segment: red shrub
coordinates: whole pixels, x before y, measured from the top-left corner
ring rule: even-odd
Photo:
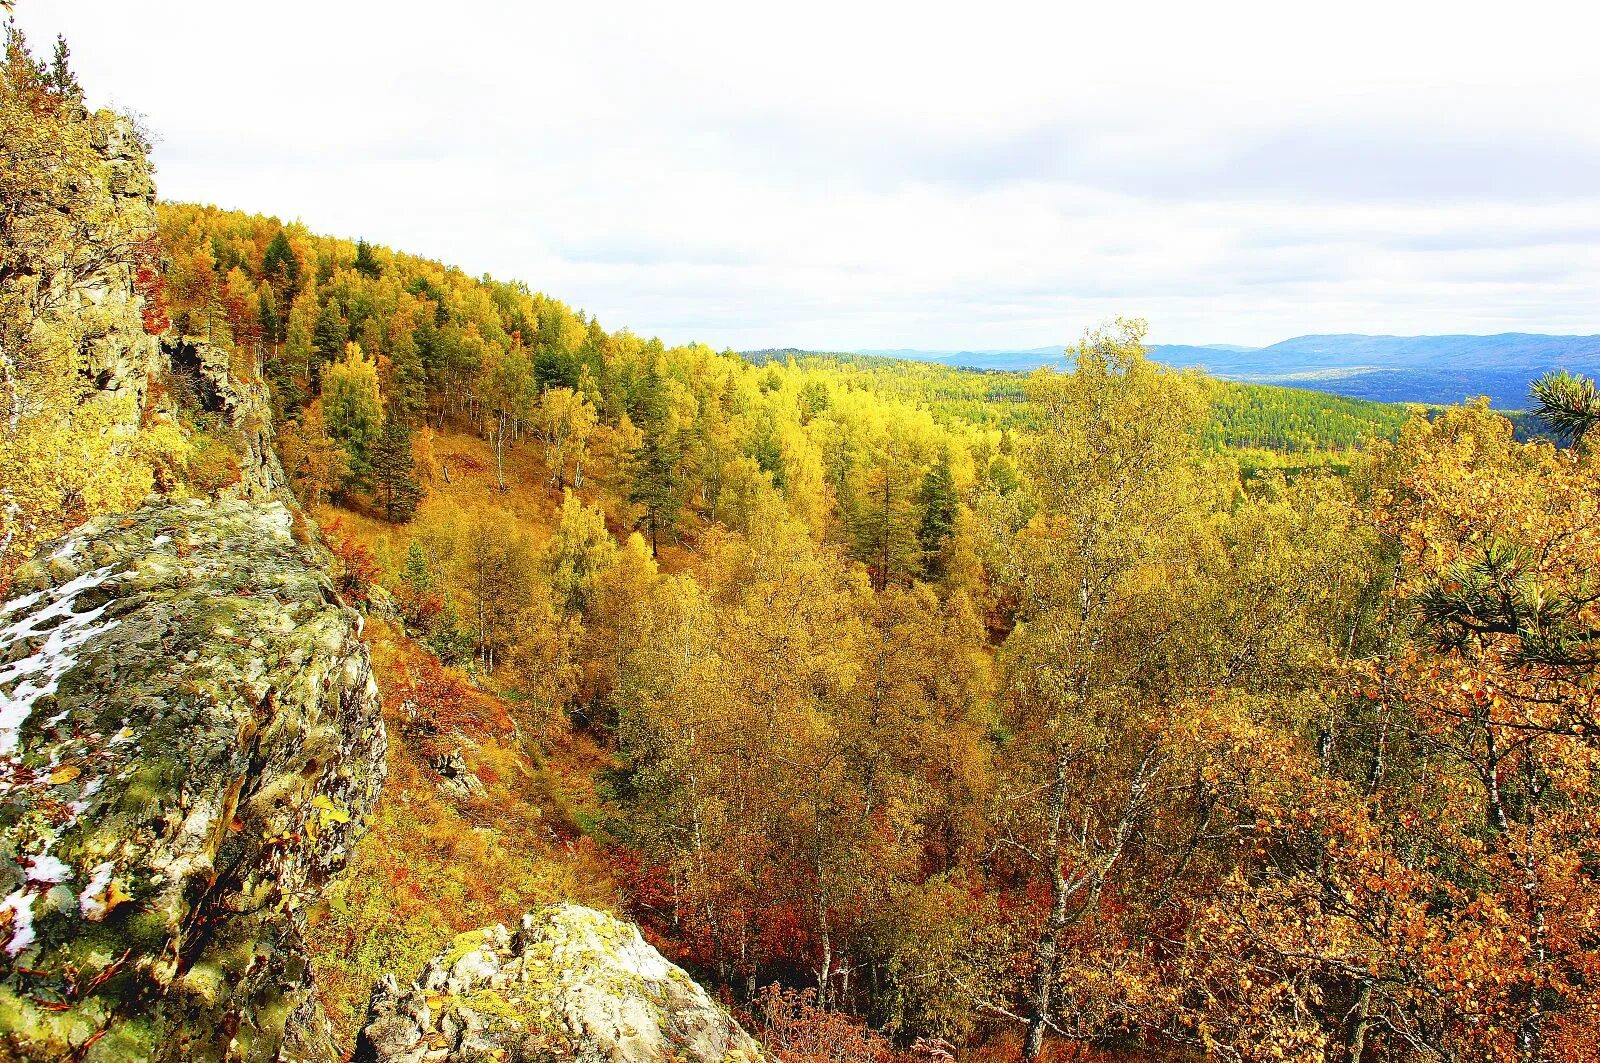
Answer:
[[[370,549],[352,537],[344,536],[342,524],[339,520],[331,520],[324,530],[335,561],[335,575],[341,592],[357,604],[365,604],[379,573],[379,567]]]
[[[455,747],[448,737],[458,733],[471,738],[504,737],[512,733],[513,725],[500,700],[474,689],[464,678],[442,665],[432,654],[418,653],[403,665],[400,677],[389,685],[386,695],[392,709],[406,731],[418,740],[425,756],[435,756]]]
[[[165,273],[162,268],[162,249],[158,235],[153,234],[134,246],[134,289],[142,300],[141,313],[143,330],[150,335],[159,335],[167,331],[171,324],[168,314]]]
[[[786,990],[771,984],[758,997],[752,1010],[757,1038],[784,1063],[891,1063],[893,1052],[886,1038],[846,1014],[817,1007],[814,990]]]

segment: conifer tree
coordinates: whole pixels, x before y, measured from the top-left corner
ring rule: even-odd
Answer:
[[[392,409],[371,452],[372,475],[377,496],[384,508],[386,518],[392,523],[404,523],[411,520],[423,495],[423,490],[417,479],[412,447],[412,432],[404,418]]]
[[[947,448],[924,475],[918,494],[918,504],[921,511],[918,538],[923,551],[925,571],[934,576],[943,575],[939,559],[941,548],[954,529],[957,500],[949,453]]]
[[[349,338],[349,331],[336,300],[329,298],[318,310],[313,331],[312,345],[317,356],[317,364],[322,365],[332,363],[341,357]]]
[[[643,381],[638,408],[638,426],[642,434],[640,444],[631,454],[632,477],[628,500],[641,507],[643,511],[636,525],[647,532],[653,554],[658,554],[662,535],[672,533],[676,527],[682,502],[679,466],[680,448],[670,423],[664,384],[657,366],[653,365]]]
[[[1531,394],[1535,403],[1535,414],[1560,440],[1574,444],[1582,443],[1600,422],[1600,390],[1593,380],[1563,371],[1544,375],[1532,385]]]
[[[576,389],[581,366],[576,353],[553,344],[541,343],[535,356],[534,367],[536,382],[539,389],[557,388]]]
[[[261,340],[274,348],[284,340],[282,329],[282,318],[279,312],[278,299],[271,285],[262,287],[259,295],[258,306],[259,325]]]
[[[300,291],[301,267],[283,229],[279,229],[264,254],[261,275],[271,289],[276,293],[278,306],[287,311]]]
[[[56,94],[67,100],[81,102],[83,95],[82,89],[69,65],[70,51],[64,36],[58,35],[55,43],[49,77],[49,83]]]
[[[356,255],[353,265],[354,269],[370,278],[377,278],[380,273],[380,268],[372,252],[371,246],[364,239],[358,241]]]

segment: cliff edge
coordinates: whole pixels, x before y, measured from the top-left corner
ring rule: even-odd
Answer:
[[[332,1059],[301,939],[302,911],[344,861],[378,794],[384,771],[385,737],[358,614],[342,605],[328,577],[293,535],[294,515],[281,504],[192,500],[98,518],[44,549],[21,570],[0,613],[0,1004],[0,1042],[20,1058],[103,1061]]]

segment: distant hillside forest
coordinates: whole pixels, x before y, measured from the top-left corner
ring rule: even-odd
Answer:
[[[1409,416],[1409,407],[1347,398],[1304,389],[1206,380],[1212,414],[1201,438],[1210,449],[1228,448],[1296,456],[1291,462],[1315,461],[1362,449],[1373,441],[1394,439]],[[859,354],[829,354],[791,350],[746,351],[743,356],[756,365],[794,363],[829,368],[842,379],[855,380],[877,392],[925,404],[939,416],[1010,428],[1034,426],[1038,416],[1027,401],[1027,374],[1013,371],[967,369],[920,361]]]
[[[1260,348],[1223,344],[1203,346],[1172,344],[1150,346],[1149,355],[1158,362],[1180,368],[1195,368],[1229,381],[1306,389],[1365,400],[1447,406],[1486,396],[1499,411],[1527,410],[1535,400],[1529,388],[1546,374],[1561,371],[1593,374],[1600,369],[1600,336],[1512,334],[1480,336],[1460,335],[1411,336],[1353,335],[1305,335]],[[1011,350],[949,351],[906,349],[865,353],[966,368],[1027,372],[1040,367],[1069,368],[1062,346]]]

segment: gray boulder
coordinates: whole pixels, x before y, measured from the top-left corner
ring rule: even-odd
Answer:
[[[635,925],[583,906],[558,903],[529,914],[514,935],[501,926],[464,933],[428,964],[418,982],[402,992],[391,975],[376,988],[354,1058],[357,1063],[524,1063],[553,1059],[590,1063],[759,1063],[767,1059],[760,1046],[689,976],[644,941]]]

